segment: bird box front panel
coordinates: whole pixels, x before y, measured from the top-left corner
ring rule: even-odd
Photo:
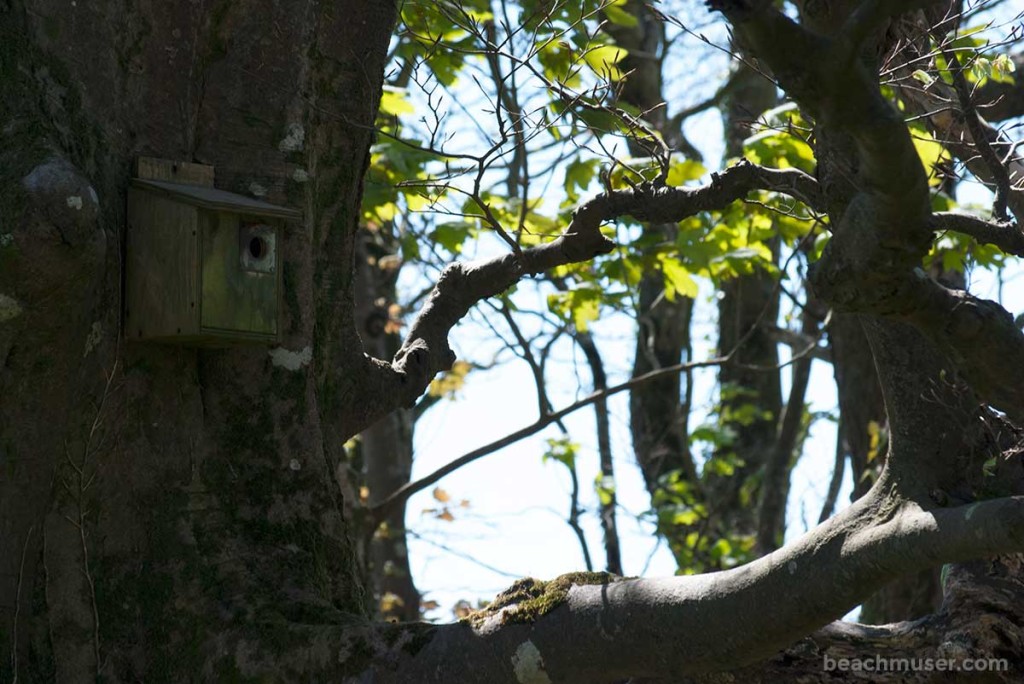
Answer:
[[[228,212],[207,210],[200,212],[202,239],[201,303],[200,324],[203,332],[253,339],[276,340],[278,333],[280,276],[278,243],[280,220]]]

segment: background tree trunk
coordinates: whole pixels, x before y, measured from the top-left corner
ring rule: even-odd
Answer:
[[[401,346],[401,341],[393,326],[391,307],[397,300],[396,284],[399,269],[387,265],[380,258],[394,255],[400,248],[391,233],[392,225],[374,231],[360,230],[356,273],[357,287],[356,314],[367,353],[379,359],[391,359]],[[414,621],[419,619],[421,597],[413,580],[409,559],[405,523],[406,505],[404,501],[394,507],[382,521],[366,519],[359,536],[370,535],[366,552],[366,572],[372,583],[377,614],[387,620]],[[415,410],[398,409],[360,433],[358,450],[367,493],[366,504],[371,507],[410,481],[412,467]]]
[[[633,449],[654,507],[658,506],[660,493],[665,487],[664,477],[678,470],[684,480],[695,484],[697,475],[689,445],[688,422],[691,392],[687,376],[673,375],[634,387],[630,392],[630,426]],[[628,55],[621,62],[622,71],[628,74],[619,96],[620,101],[635,108],[673,145],[682,137],[666,116],[662,69],[666,45],[664,24],[655,12],[643,3],[633,0],[625,8],[638,20],[634,26],[608,24],[608,31]],[[663,273],[653,271],[644,273],[638,285],[634,312],[638,323],[632,376],[637,377],[654,370],[691,360],[690,327],[694,301],[688,297],[666,298]],[[674,240],[678,231],[676,224],[644,224],[644,236],[654,243]],[[686,530],[659,523],[658,534],[664,535],[674,552],[684,543]],[[651,154],[634,143],[630,151],[635,157]]]
[[[351,271],[361,183],[395,10],[391,3],[247,1],[128,5],[110,0],[82,4],[16,0],[0,8],[0,171],[3,175],[0,196],[0,292],[5,303],[0,323],[0,676],[69,681],[218,678],[263,672],[275,678],[295,665],[288,636],[309,621],[330,622],[365,613],[366,600],[344,512],[351,499],[342,444],[361,419],[345,409],[367,388],[361,346],[353,324]],[[283,233],[284,333],[280,349],[258,345],[216,350],[125,342],[121,332],[125,193],[134,157],[141,154],[213,164],[217,187],[301,208],[305,217]]]
[[[768,326],[775,326],[779,312],[779,289],[772,274],[759,270],[722,283],[718,303],[718,348],[722,354],[738,348],[732,360],[719,369],[721,427],[732,430],[734,441],[713,456],[735,466],[729,475],[720,476],[708,471],[708,505],[713,537],[741,538],[754,537],[759,527],[757,503],[777,440],[777,423],[782,411],[782,395],[777,344],[768,333]],[[729,159],[743,156],[743,141],[751,135],[754,122],[777,103],[775,84],[744,63],[737,62],[730,76],[730,91],[723,108],[725,135],[725,157]],[[783,495],[781,511],[773,513],[772,525],[780,542],[784,527],[785,499]],[[770,248],[778,262],[778,240]]]

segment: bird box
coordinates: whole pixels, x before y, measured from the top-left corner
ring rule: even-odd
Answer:
[[[301,218],[299,211],[213,188],[213,167],[141,157],[137,174],[128,191],[125,338],[132,341],[154,341],[206,346],[228,346],[244,342],[277,343],[281,327],[281,265],[280,242],[284,223]]]

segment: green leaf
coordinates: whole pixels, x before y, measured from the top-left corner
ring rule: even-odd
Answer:
[[[547,302],[550,311],[563,318],[571,321],[578,331],[587,332],[589,322],[598,318],[603,291],[595,286],[587,285],[565,292],[559,292],[548,295]]]
[[[713,457],[706,462],[705,469],[710,469],[710,472],[723,477],[729,477],[733,475],[735,471],[735,467],[734,463],[719,457]]]
[[[692,526],[701,520],[701,516],[694,509],[688,509],[686,510],[678,511],[673,514],[671,518],[671,524],[675,526]]]
[[[456,361],[450,370],[435,378],[431,382],[428,389],[429,395],[435,397],[446,397],[450,399],[455,399],[459,390],[464,386],[466,375],[471,371],[472,367],[468,362],[462,361]]]
[[[692,299],[698,295],[698,285],[684,265],[680,261],[665,254],[661,254],[658,258],[665,282],[665,290],[666,298],[670,301],[674,301],[677,295]]]
[[[983,464],[983,474],[987,477],[992,477],[995,475],[997,466],[997,458],[993,456],[985,461]]]
[[[472,226],[464,222],[439,224],[432,232],[430,236],[434,241],[440,244],[451,253],[456,254],[461,253],[463,245],[470,235]]]
[[[596,176],[599,163],[598,159],[585,160],[576,158],[568,164],[565,170],[565,174],[564,187],[566,192],[571,194],[577,191],[583,191],[587,189],[592,181]]]
[[[710,553],[712,560],[718,561],[719,559],[730,557],[733,552],[732,545],[727,538],[719,538],[711,548]]]
[[[401,246],[402,258],[404,262],[410,262],[420,258],[419,242],[416,235],[410,232],[405,232],[401,238]]]
[[[1016,70],[1016,66],[1013,60],[1006,54],[1000,54],[992,61],[990,77],[994,81],[1002,83],[1012,84],[1015,82],[1012,73]]]
[[[604,12],[609,21],[620,26],[633,27],[638,25],[638,18],[632,14],[615,5],[609,5],[604,8]]]
[[[930,86],[935,81],[934,77],[929,74],[923,70],[919,69],[912,72],[912,77],[920,82],[926,86]]]
[[[552,460],[562,463],[568,467],[573,468],[575,464],[575,458],[580,445],[564,437],[547,439],[548,448],[542,457],[542,461],[545,462]]]
[[[992,62],[987,58],[978,56],[971,65],[971,73],[974,80],[980,82],[989,77],[992,72]]]
[[[380,112],[395,116],[414,113],[415,109],[412,104],[407,101],[403,89],[396,88],[389,86],[384,86],[380,102]]]
[[[600,501],[603,506],[608,506],[612,504],[615,496],[615,487],[614,480],[610,477],[598,473],[595,479],[595,489],[598,495]]]
[[[599,76],[615,80],[622,80],[623,74],[616,65],[628,54],[623,48],[612,45],[601,45],[587,49],[582,56],[587,65]]]
[[[831,238],[831,233],[823,231],[816,236],[815,239],[811,255],[809,257],[811,261],[819,261],[826,246]]]
[[[944,146],[940,143],[923,126],[915,125],[910,126],[912,138],[922,164],[929,174],[929,186],[938,186],[942,181],[942,177],[937,171],[937,167],[942,163],[948,161],[949,155]]]
[[[666,179],[666,184],[673,187],[682,185],[688,181],[698,180],[706,174],[708,170],[699,162],[694,160],[686,159],[671,164]]]

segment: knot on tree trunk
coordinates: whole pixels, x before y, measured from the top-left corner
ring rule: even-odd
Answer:
[[[29,199],[33,220],[28,228],[45,231],[47,227],[56,232],[62,242],[73,247],[80,247],[89,243],[96,237],[99,208],[99,200],[94,188],[77,168],[63,158],[52,157],[37,166],[22,179],[22,186]]]

